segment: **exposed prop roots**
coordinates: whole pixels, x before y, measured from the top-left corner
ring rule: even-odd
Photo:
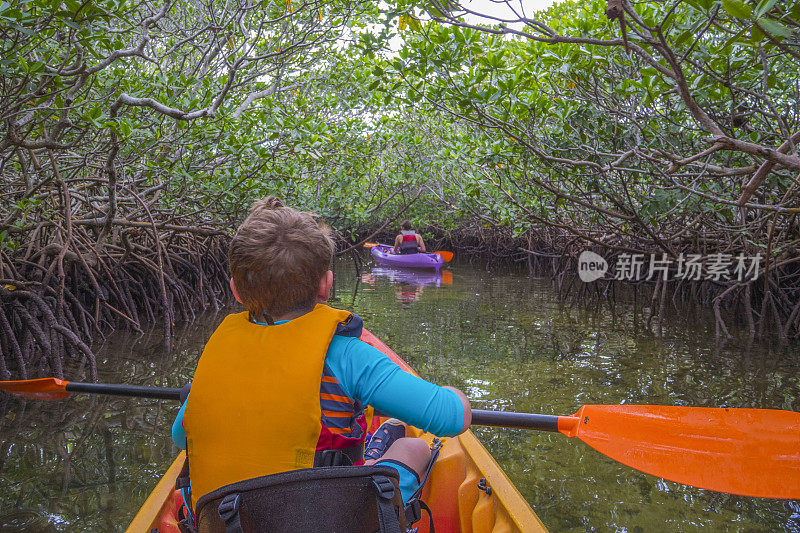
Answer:
[[[90,346],[95,337],[119,327],[141,332],[143,327],[154,324],[163,326],[166,346],[170,348],[174,323],[192,320],[197,310],[207,308],[219,309],[227,292],[226,234],[188,227],[163,231],[115,228],[113,237],[99,246],[91,229],[72,227],[68,239],[62,231],[36,231],[30,240],[14,251],[0,251],[0,378],[5,379],[25,379],[48,376],[97,379],[97,364]]]

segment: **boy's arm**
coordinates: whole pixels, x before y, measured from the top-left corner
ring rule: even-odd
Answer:
[[[417,234],[418,244],[420,248],[420,251],[424,253],[426,250],[423,238],[422,237],[420,234]]]
[[[172,438],[175,445],[182,449],[187,449],[185,428],[182,425],[184,413],[188,400],[188,398],[182,405],[177,415],[172,427]]]
[[[471,425],[472,418],[470,401],[462,391],[456,388],[448,386],[444,386],[443,388],[455,392],[458,396],[462,403],[463,410],[464,414],[462,432],[466,431]]]
[[[334,336],[326,362],[349,396],[373,407],[382,413],[440,436],[454,436],[466,430],[471,420],[471,412],[467,398],[456,389],[441,387],[404,371],[379,350],[357,339]]]
[[[399,248],[399,245],[401,241],[401,235],[397,235],[395,239],[394,246],[394,252],[397,252]]]

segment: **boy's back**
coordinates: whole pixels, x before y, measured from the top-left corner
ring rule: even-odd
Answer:
[[[231,289],[248,310],[226,318],[209,341],[198,364],[189,398],[182,408],[172,430],[176,444],[187,448],[194,504],[203,495],[222,486],[259,476],[312,466],[322,450],[339,450],[358,460],[363,458],[363,445],[366,438],[365,405],[373,405],[376,409],[438,434],[455,435],[469,426],[469,405],[464,395],[432,384],[402,371],[379,351],[357,339],[361,331],[360,319],[353,314],[318,304],[327,301],[333,279],[328,267],[333,257],[333,246],[326,228],[318,224],[311,215],[288,208],[272,197],[257,203],[233,240],[229,254],[232,275]],[[409,491],[413,487],[419,443],[401,443],[419,439],[390,439],[384,431],[376,441],[384,446],[376,453],[396,458],[402,486],[405,469]]]
[[[228,484],[258,476],[313,466],[315,453],[320,436],[320,383],[326,351],[337,325],[349,317],[349,313],[320,305],[314,311],[284,324],[266,327],[249,321],[247,312],[229,315],[211,337],[199,362],[192,385],[191,401],[187,402],[183,422],[187,432],[187,448],[191,463],[193,489],[198,496]]]

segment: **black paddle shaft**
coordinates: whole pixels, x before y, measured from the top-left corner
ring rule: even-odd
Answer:
[[[558,416],[538,414],[496,411],[472,409],[472,425],[528,429],[545,431],[558,432]],[[174,388],[130,385],[68,382],[65,388],[67,392],[77,392],[156,399],[178,400],[183,401],[188,394],[189,385],[182,388]]]
[[[178,388],[126,385],[71,382],[67,382],[65,389],[69,392],[79,392],[120,396],[126,396],[144,398],[176,400],[181,400],[181,393],[182,389]]]
[[[482,410],[478,409],[472,409],[472,425],[528,429],[545,431],[558,432],[558,422],[559,416],[538,414]]]

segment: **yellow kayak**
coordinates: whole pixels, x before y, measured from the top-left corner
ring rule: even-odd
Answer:
[[[456,437],[443,439],[444,443],[421,498],[431,507],[436,533],[545,532],[546,528],[497,463],[471,432],[468,431]],[[174,487],[186,457],[183,451],[175,460],[149,496],[127,529],[128,533],[152,533],[154,529],[161,533],[178,533],[178,512],[183,499]],[[361,339],[377,348],[407,371],[414,372],[398,355],[365,329]],[[430,443],[434,437],[415,428],[409,429]],[[417,523],[420,533],[428,533],[428,521],[424,519]],[[370,423],[373,430],[383,421],[378,416]]]

